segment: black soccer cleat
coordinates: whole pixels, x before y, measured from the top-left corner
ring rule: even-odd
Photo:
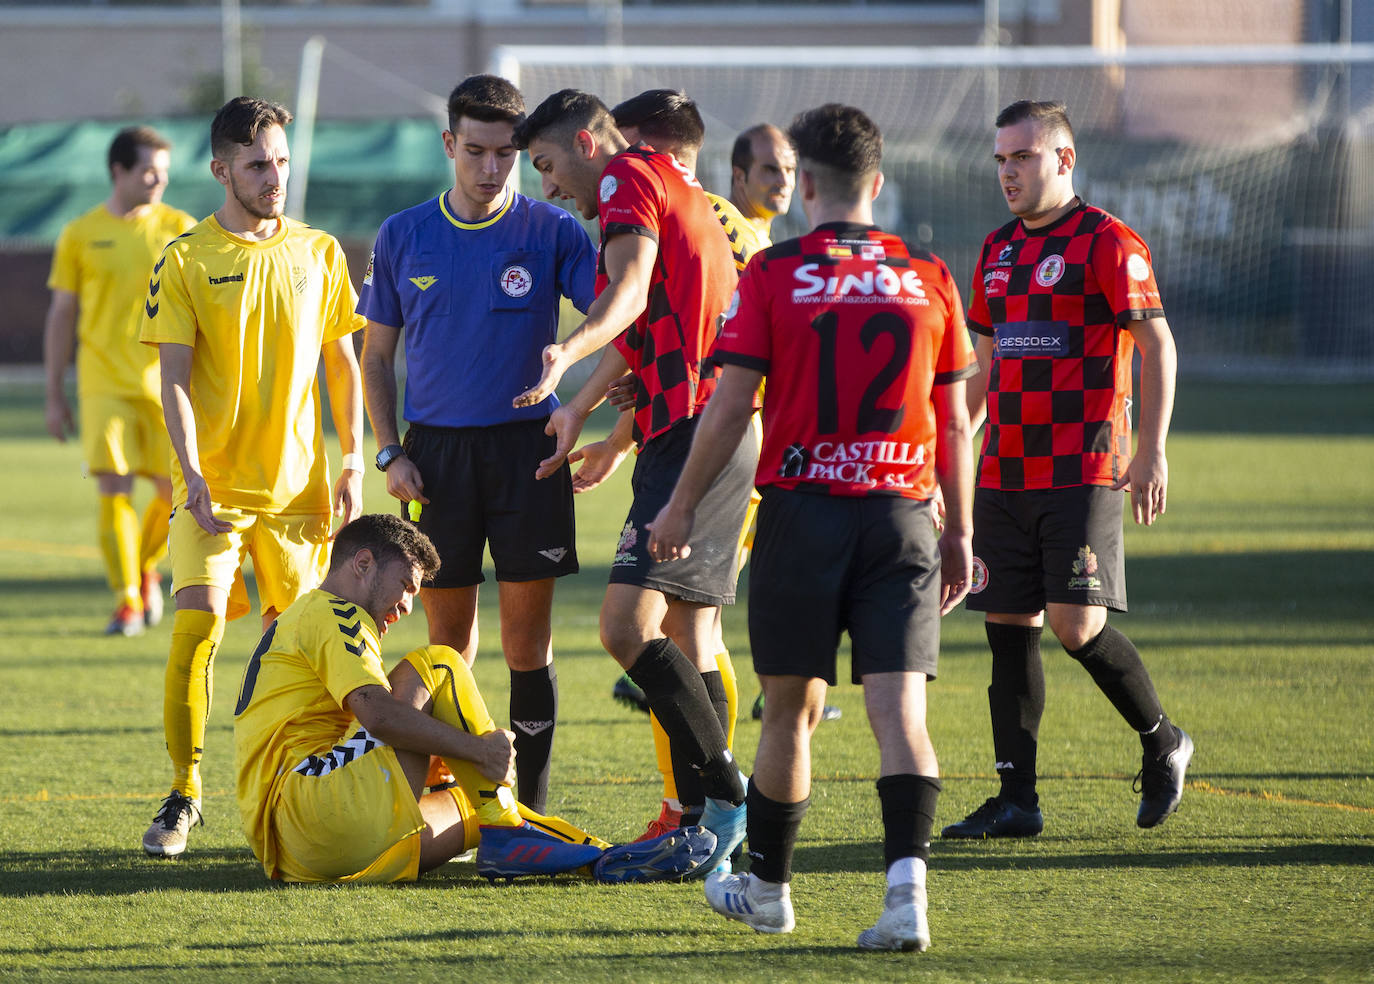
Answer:
[[[1183,794],[1185,774],[1194,750],[1194,744],[1189,735],[1180,728],[1176,728],[1179,739],[1174,751],[1153,760],[1143,761],[1141,770],[1136,777],[1132,787],[1142,795],[1137,817],[1137,825],[1141,828],[1151,828],[1161,823],[1177,810]]]
[[[1043,816],[1038,806],[1026,808],[999,797],[989,799],[960,822],[944,827],[941,833],[942,838],[961,839],[985,839],[1007,837],[1025,837],[1039,835],[1043,829]]]
[[[623,674],[617,680],[613,687],[612,694],[613,699],[627,706],[645,713],[650,713],[650,706],[644,693],[631,679],[627,674]]]

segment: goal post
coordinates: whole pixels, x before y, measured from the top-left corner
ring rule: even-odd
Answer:
[[[697,101],[708,129],[698,171],[707,189],[724,193],[729,185],[728,153],[736,133],[760,121],[786,126],[799,110],[835,100],[862,107],[884,131],[886,186],[878,202],[879,223],[942,255],[967,292],[979,244],[988,231],[1008,221],[991,158],[993,118],[1001,107],[1019,98],[1060,99],[1067,104],[1079,147],[1076,191],[1131,224],[1150,245],[1183,372],[1233,378],[1374,379],[1374,44],[1322,44],[1098,48],[1080,47],[646,47],[508,46],[492,50],[489,69],[518,83],[531,107],[552,92],[569,86],[597,93],[610,105],[650,87],[683,88]],[[804,219],[797,203],[774,227],[775,239],[802,231]]]

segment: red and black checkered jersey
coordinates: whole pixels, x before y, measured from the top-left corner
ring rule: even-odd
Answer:
[[[737,277],[729,241],[696,177],[670,157],[640,143],[615,156],[602,173],[599,191],[599,213],[603,242],[598,261],[597,293],[608,284],[604,258],[605,244],[619,234],[637,234],[653,239],[658,247],[645,312],[613,342],[629,364],[638,380],[633,435],[640,446],[681,420],[695,415],[709,398],[719,371],[701,366],[719,331],[720,316],[729,302]]]
[[[833,222],[756,254],[747,267],[713,355],[720,362],[757,370],[767,376],[763,413],[764,436],[755,484],[819,491],[845,496],[894,495],[917,499],[931,498],[936,486],[934,460],[937,425],[932,388],[970,377],[978,372],[957,288],[946,264],[929,252],[911,249],[902,239],[871,226]]]
[[[994,355],[988,383],[987,422],[977,481],[978,486],[1008,491],[1112,484],[1123,474],[1131,453],[1130,425],[1131,365],[1134,346],[1129,323],[1164,316],[1147,246],[1121,220],[1080,200],[1061,220],[1043,229],[1027,230],[1018,218],[988,235],[975,274],[968,320],[971,330],[994,338]]]

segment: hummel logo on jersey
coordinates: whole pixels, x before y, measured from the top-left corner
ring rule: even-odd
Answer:
[[[239,273],[220,277],[208,276],[209,285],[219,285],[229,283],[242,283],[245,279],[243,274]]]
[[[560,562],[567,554],[567,548],[561,547],[538,550],[539,554],[556,563]]]
[[[554,726],[554,720],[536,721],[520,721],[512,720],[511,725],[529,736],[534,736],[548,730]]]
[[[410,282],[412,283],[423,292],[437,282],[437,278],[433,276],[409,277]]]

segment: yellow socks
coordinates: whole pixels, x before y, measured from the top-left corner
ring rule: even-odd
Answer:
[[[168,752],[174,767],[173,789],[198,801],[201,796],[199,765],[204,748],[206,730],[212,695],[214,654],[225,632],[225,619],[210,612],[185,610],[175,612],[170,651],[164,682],[164,727]]]
[[[128,494],[100,495],[99,518],[99,546],[105,564],[109,585],[121,602],[141,611],[141,571],[139,565],[139,519]]]

